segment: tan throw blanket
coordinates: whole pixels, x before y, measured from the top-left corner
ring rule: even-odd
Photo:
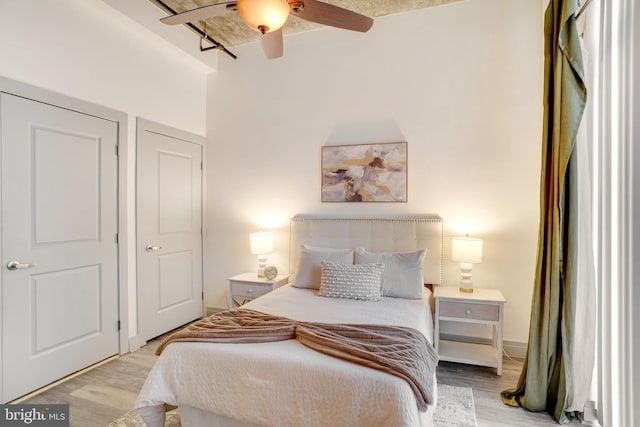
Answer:
[[[212,315],[194,323],[166,338],[156,350],[156,354],[160,354],[169,343],[177,342],[260,343],[296,339],[305,346],[328,355],[392,374],[406,380],[412,389],[416,398],[418,409],[424,412],[433,401],[433,380],[438,358],[432,346],[421,332],[409,327],[364,324],[330,324],[298,321],[247,309],[240,308],[226,311]]]

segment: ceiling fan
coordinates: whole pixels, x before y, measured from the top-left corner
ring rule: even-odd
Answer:
[[[373,24],[373,19],[369,17],[344,8],[316,0],[235,0],[237,1],[222,2],[198,8],[162,18],[160,21],[168,25],[183,24],[195,21],[223,15],[237,11],[244,23],[249,27],[260,33],[261,44],[267,58],[272,59],[281,57],[283,53],[283,35],[282,28],[290,14],[305,20],[344,29],[362,32],[368,31]]]

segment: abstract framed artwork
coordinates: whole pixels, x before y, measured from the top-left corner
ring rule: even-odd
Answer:
[[[407,202],[407,142],[402,142],[387,143],[327,146],[322,147],[322,179],[321,198],[322,202]]]

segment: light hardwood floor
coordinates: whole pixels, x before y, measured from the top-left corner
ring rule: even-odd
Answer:
[[[474,397],[476,416],[478,423],[478,427],[487,427],[542,426],[559,425],[549,413],[534,413],[521,408],[507,406],[502,403],[499,393],[503,390],[515,387],[521,372],[523,360],[503,358],[503,375],[498,377],[494,368],[489,368],[446,362],[440,362],[437,371],[438,383],[472,388]],[[570,424],[580,424],[576,419]]]
[[[154,352],[160,341],[156,339],[135,352],[118,358],[72,378],[25,400],[24,403],[70,403],[70,426],[75,427],[102,427],[130,410],[143,383],[156,358]],[[499,397],[499,392],[516,384],[523,361],[505,359],[503,365],[503,375],[499,378],[495,373],[495,369],[445,362],[441,362],[437,370],[438,383],[470,387],[473,391],[478,427],[550,426],[557,424],[550,415],[543,413],[532,413],[522,409],[509,407],[502,404]]]

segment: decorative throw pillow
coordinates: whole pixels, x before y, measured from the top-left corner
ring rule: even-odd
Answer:
[[[385,253],[379,252],[369,252],[362,248],[355,248],[355,264],[363,264],[380,263],[385,265],[382,283],[382,295],[386,296],[410,299],[422,299],[423,277],[423,263],[426,253],[426,249],[406,253],[396,252]]]
[[[320,265],[322,261],[329,261],[346,264],[353,264],[354,253],[353,249],[339,249],[311,246],[302,244],[298,265],[293,282],[294,287],[302,288],[319,289],[321,277]]]
[[[351,299],[367,301],[377,301],[381,300],[381,286],[384,269],[384,265],[380,264],[362,264],[358,265],[348,264],[341,264],[323,261],[321,264],[321,282],[318,295],[326,297]]]

